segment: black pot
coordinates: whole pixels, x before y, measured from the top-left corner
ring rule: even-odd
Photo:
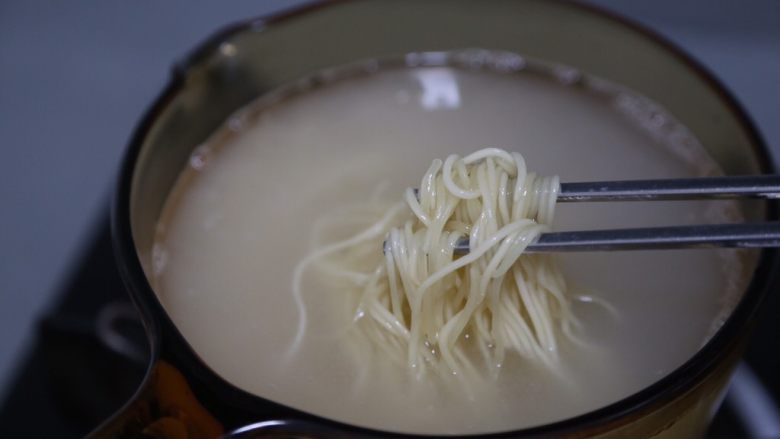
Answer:
[[[661,104],[694,133],[728,174],[751,173],[775,173],[767,148],[741,108],[715,79],[679,50],[652,33],[611,14],[574,3],[536,0],[479,2],[464,0],[379,1],[330,2],[232,25],[208,39],[174,69],[172,79],[138,127],[131,142],[121,172],[113,210],[113,238],[124,281],[142,315],[151,344],[152,358],[145,380],[133,400],[95,432],[92,437],[338,437],[403,437],[407,436],[348,425],[289,408],[238,389],[221,378],[205,364],[178,331],[150,286],[144,268],[150,265],[152,239],[160,211],[171,188],[193,149],[211,134],[234,111],[275,87],[322,68],[381,55],[396,55],[425,50],[451,50],[469,47],[497,48],[569,65],[631,88]],[[637,393],[593,412],[539,427],[481,437],[526,437],[544,435],[616,437],[689,437],[702,434],[722,397],[759,305],[774,284],[778,258],[775,250],[763,250],[748,288],[732,315],[712,339],[683,365],[659,381]],[[751,218],[778,219],[777,205],[754,205],[746,214]]]

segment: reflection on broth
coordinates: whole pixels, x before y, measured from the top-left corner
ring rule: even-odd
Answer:
[[[155,290],[180,332],[213,370],[235,385],[259,396],[322,416],[367,427],[414,433],[472,433],[517,429],[568,418],[619,400],[663,377],[690,357],[714,331],[744,287],[748,266],[736,251],[677,250],[673,251],[565,254],[557,257],[571,293],[611,304],[609,308],[587,301],[572,301],[572,310],[582,323],[579,334],[584,346],[561,339],[557,348],[561,371],[555,374],[539,364],[508,355],[498,375],[466,392],[441,380],[420,378],[391,361],[355,361],[350,333],[357,305],[340,281],[317,270],[305,270],[300,289],[306,311],[305,331],[296,339],[301,317],[291,288],[295,266],[316,246],[355,234],[363,221],[355,207],[369,200],[397,203],[406,188],[417,185],[433,159],[493,146],[520,153],[539,175],[560,175],[563,181],[685,177],[715,174],[719,169],[685,128],[650,102],[617,87],[567,68],[539,66],[514,55],[475,52],[450,59],[440,53],[434,67],[429,59],[406,57],[405,66],[370,63],[372,73],[350,74],[356,67],[321,73],[301,83],[265,97],[240,112],[196,151],[169,197],[158,228],[151,275]],[[738,220],[734,203],[726,201],[597,204],[557,205],[554,230],[658,226]],[[375,254],[366,254],[365,266],[376,265],[383,257],[380,237]],[[330,212],[356,212],[354,220],[328,220]]]

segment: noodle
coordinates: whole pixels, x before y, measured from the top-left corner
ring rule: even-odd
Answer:
[[[298,332],[292,349],[297,350],[306,327],[306,313],[301,290],[301,279],[307,267],[315,262],[323,273],[343,280],[356,300],[354,324],[355,332],[365,343],[355,350],[366,356],[366,349],[420,374],[429,370],[441,375],[496,375],[509,354],[555,369],[558,361],[558,346],[561,336],[572,338],[577,322],[570,309],[570,299],[562,273],[551,255],[524,253],[525,248],[552,225],[559,184],[558,177],[540,177],[528,172],[522,155],[488,147],[462,158],[452,154],[444,162],[435,159],[423,177],[418,191],[406,189],[401,203],[379,209],[384,215],[360,233],[343,241],[318,247],[296,266],[292,289],[300,314]],[[381,254],[383,238],[385,242],[385,254],[371,271],[359,268],[372,253]],[[460,239],[469,239],[469,253],[461,256],[453,250]]]

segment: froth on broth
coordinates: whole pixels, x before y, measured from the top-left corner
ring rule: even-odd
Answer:
[[[543,175],[560,175],[563,181],[685,177],[718,174],[718,167],[689,132],[659,107],[629,91],[569,70],[534,68],[510,72],[452,66],[393,67],[344,77],[304,91],[293,86],[260,99],[231,118],[208,141],[196,149],[170,195],[159,223],[150,276],[161,302],[187,341],[214,371],[238,387],[268,399],[338,421],[385,430],[416,433],[463,434],[511,430],[553,422],[605,406],[642,389],[675,369],[698,350],[729,312],[745,285],[750,263],[738,252],[690,250],[565,254],[558,257],[571,289],[610,305],[576,300],[574,307],[587,348],[564,342],[559,348],[563,374],[558,376],[539,365],[508,358],[498,378],[467,393],[436,380],[416,379],[392,364],[358,362],[348,352],[352,314],[336,284],[309,270],[302,283],[308,321],[299,349],[289,353],[300,319],[290,290],[294,267],[313,247],[315,224],[328,214],[377,197],[395,202],[407,187],[417,185],[432,160],[492,146],[522,153],[531,169]],[[554,226],[556,230],[678,225],[739,220],[735,205],[727,201],[559,204]],[[335,240],[356,232],[352,224],[329,224],[328,239]]]

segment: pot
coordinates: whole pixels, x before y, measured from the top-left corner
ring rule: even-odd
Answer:
[[[229,26],[206,40],[174,68],[170,82],[135,130],[121,170],[112,213],[112,235],[123,279],[142,316],[151,345],[152,359],[140,390],[123,409],[92,433],[91,437],[227,438],[272,437],[404,437],[408,436],[352,426],[283,406],[236,388],[210,369],[181,335],[156,296],[144,272],[150,265],[155,227],[167,195],[194,148],[200,144],[236,110],[272,89],[323,68],[378,56],[390,56],[422,51],[444,51],[474,47],[495,48],[567,65],[630,88],[662,105],[692,131],[727,174],[775,173],[768,150],[742,109],[714,78],[681,51],[651,32],[606,12],[575,3],[539,0],[478,2],[463,0],[420,0],[413,2],[374,1],[324,2],[274,16],[250,20]],[[774,286],[780,261],[775,250],[762,250],[748,288],[730,317],[705,346],[680,367],[647,388],[607,406],[576,417],[529,429],[479,436],[489,438],[549,435],[572,437],[701,437],[721,400],[763,297]],[[747,217],[774,220],[779,216],[777,205],[752,203],[745,212]]]

